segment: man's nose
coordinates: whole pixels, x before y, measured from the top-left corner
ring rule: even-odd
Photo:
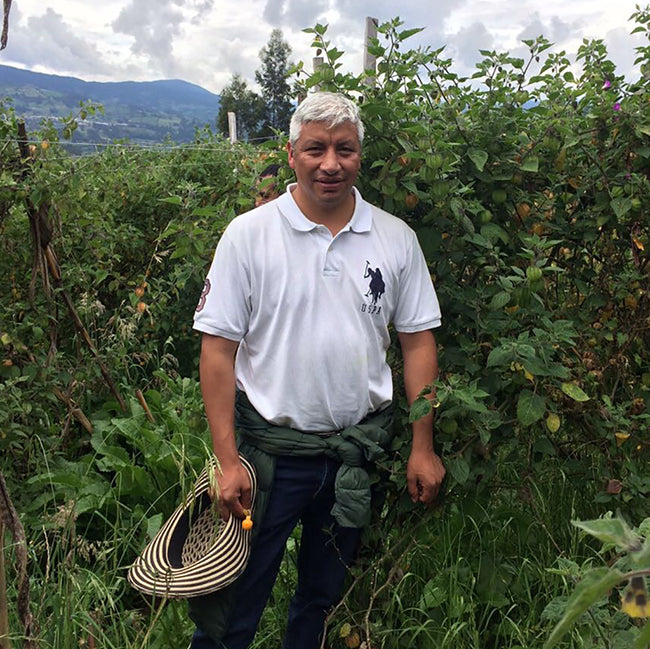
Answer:
[[[336,151],[334,148],[327,148],[324,154],[321,164],[321,169],[327,173],[332,174],[338,172],[340,168],[340,165]]]

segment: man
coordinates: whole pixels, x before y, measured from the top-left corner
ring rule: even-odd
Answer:
[[[362,527],[369,522],[367,460],[381,457],[382,447],[390,444],[392,381],[386,358],[390,321],[396,328],[403,353],[405,389],[410,403],[437,375],[436,344],[431,329],[440,325],[440,311],[427,267],[414,233],[404,222],[365,202],[354,186],[360,168],[363,128],[356,105],[341,95],[316,92],[299,105],[291,120],[288,158],[297,180],[281,197],[235,219],[220,239],[195,318],[195,328],[203,333],[200,368],[201,384],[215,452],[220,464],[218,502],[222,515],[242,518],[251,505],[249,480],[238,457],[240,451],[255,463],[265,496],[255,504],[251,558],[245,571],[227,592],[190,602],[190,612],[197,625],[193,649],[243,649],[249,645],[277,574],[287,538],[299,521],[302,525],[297,588],[291,604],[283,649],[318,649],[327,612],[339,600],[347,568],[356,553]],[[446,470],[434,451],[431,416],[415,421],[406,477],[411,500],[427,503],[435,499]],[[240,445],[235,442],[235,408]]]

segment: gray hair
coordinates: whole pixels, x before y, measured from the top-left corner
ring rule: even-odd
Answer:
[[[292,116],[290,123],[289,137],[292,147],[296,144],[301,132],[302,124],[310,122],[326,122],[332,127],[348,122],[352,123],[356,127],[360,146],[363,142],[364,128],[357,105],[342,94],[327,92],[318,92],[308,96],[298,107]]]

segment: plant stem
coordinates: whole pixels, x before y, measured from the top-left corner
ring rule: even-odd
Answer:
[[[11,642],[9,638],[8,611],[8,601],[6,585],[5,563],[4,552],[4,524],[0,519],[0,649],[11,649]]]

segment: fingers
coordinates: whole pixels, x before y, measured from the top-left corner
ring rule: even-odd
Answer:
[[[250,509],[252,503],[250,478],[244,468],[240,465],[234,469],[218,473],[219,493],[217,504],[219,512],[223,519],[227,521],[232,514],[239,519],[245,519],[245,514],[244,509]]]
[[[418,501],[427,504],[433,501],[437,493],[437,485],[429,484],[424,485],[421,483],[419,483],[420,488],[419,497]]]
[[[415,475],[411,475],[407,473],[407,484],[408,492],[413,503],[419,502],[420,494],[420,486],[419,481]]]
[[[245,517],[244,508],[238,495],[233,495],[232,497],[220,499],[220,512],[223,518],[227,521],[232,513],[237,518],[242,519]]]
[[[436,481],[432,481],[425,484],[419,483],[420,488],[419,501],[423,503],[428,504],[432,502],[437,498],[440,488],[440,482]]]
[[[240,502],[243,509],[249,510],[252,508],[252,504],[251,489],[250,482],[248,482],[248,486],[242,489],[240,498]]]

